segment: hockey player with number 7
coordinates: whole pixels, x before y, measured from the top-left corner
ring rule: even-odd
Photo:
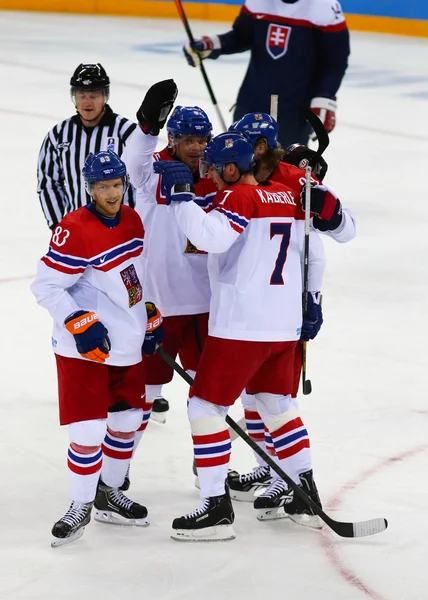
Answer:
[[[278,141],[278,125],[270,115],[263,113],[249,113],[230,126],[229,130],[240,132],[248,138],[253,147],[256,165],[254,174],[258,182],[267,180],[291,186],[303,195],[305,187],[305,167],[308,163],[312,167],[311,186],[311,216],[310,227],[317,232],[325,235],[340,243],[346,243],[353,239],[356,233],[355,218],[351,211],[344,207],[334,192],[323,183],[327,170],[327,164],[319,153],[304,146],[295,144],[283,151]],[[254,495],[271,483],[270,469],[259,455],[255,453],[257,464],[250,473],[239,474],[234,472],[229,473],[228,481],[232,499],[243,501],[254,502]],[[254,396],[243,392],[241,398],[244,409],[247,431],[254,441],[264,450],[269,453],[273,452],[272,441],[257,410]],[[309,309],[314,320],[319,319],[320,307],[312,302],[313,298],[309,296]],[[299,352],[296,356],[296,373],[302,369],[302,356]],[[286,501],[286,492],[282,498],[277,498],[278,505]],[[276,517],[286,517],[283,511],[277,511]]]
[[[302,485],[316,503],[320,503],[312,472],[308,434],[293,401],[298,385],[295,375],[295,357],[302,332],[307,325],[302,313],[302,268],[304,245],[304,216],[298,192],[290,187],[270,182],[259,184],[254,177],[254,157],[252,144],[239,133],[228,132],[215,137],[205,149],[202,167],[219,189],[212,212],[206,213],[194,202],[192,174],[184,165],[169,161],[157,161],[153,169],[164,177],[167,202],[180,227],[192,242],[207,251],[212,294],[210,306],[209,332],[188,401],[188,411],[201,492],[202,503],[197,510],[174,520],[172,538],[186,541],[227,540],[235,537],[232,527],[234,514],[226,481],[231,447],[229,432],[224,419],[229,408],[244,389],[255,395],[258,409],[272,438],[276,461],[298,485]],[[319,297],[325,263],[323,247],[317,233],[311,233],[309,290],[314,297]],[[290,517],[314,527],[318,527],[318,518],[289,495]],[[260,497],[254,503],[255,508],[264,514],[277,510],[270,497]],[[287,484],[276,478],[275,484],[281,494]],[[320,324],[312,326],[315,334]]]

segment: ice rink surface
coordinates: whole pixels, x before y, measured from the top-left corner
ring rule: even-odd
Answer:
[[[428,212],[428,40],[353,33],[350,67],[339,94],[338,124],[325,155],[330,165],[327,182],[357,217],[357,239],[343,246],[326,239],[328,265],[323,292],[325,323],[317,340],[308,346],[308,373],[313,385],[313,395],[301,398],[301,412],[311,436],[315,475],[326,512],[336,519],[353,520],[387,517],[389,530],[372,538],[344,540],[324,529],[322,533],[306,530],[290,522],[259,523],[250,504],[236,504],[235,540],[227,543],[179,544],[169,538],[171,519],[197,507],[200,501],[193,485],[191,445],[185,409],[186,385],[176,378],[165,390],[172,406],[165,426],[150,424],[132,468],[131,497],[148,506],[152,526],[146,529],[111,527],[92,522],[79,542],[54,550],[50,548],[50,528],[69,506],[66,465],[67,431],[58,427],[55,368],[50,345],[51,319],[30,294],[29,286],[38,258],[47,250],[49,233],[36,196],[36,164],[39,147],[49,128],[75,112],[69,97],[69,77],[80,62],[102,62],[111,77],[111,107],[131,119],[151,83],[173,76],[179,87],[179,104],[200,104],[212,117],[217,133],[221,133],[199,71],[187,66],[179,48],[186,39],[180,21],[103,18],[0,12],[0,157],[2,188],[0,229],[1,389],[0,599],[28,600],[104,600],[154,598],[161,600],[260,600],[270,598],[309,600],[426,600],[428,596],[428,399],[425,386],[428,297],[427,240]],[[205,63],[221,108],[227,120],[249,58],[246,53]],[[251,451],[239,440],[233,443],[232,467],[249,471],[254,463]],[[227,24],[193,22],[195,34],[226,31]],[[243,411],[237,404],[230,414],[239,418]]]

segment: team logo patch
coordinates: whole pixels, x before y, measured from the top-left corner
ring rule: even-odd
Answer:
[[[127,289],[129,298],[129,307],[132,307],[136,304],[142,300],[143,291],[136,272],[135,268],[133,264],[132,264],[120,272],[122,279],[124,284]]]
[[[225,142],[225,148],[231,148],[233,145],[233,140],[231,139],[226,139]]]
[[[266,41],[266,45],[267,51],[272,58],[276,60],[285,55],[287,51],[291,28],[283,25],[270,24],[268,29]]]
[[[196,254],[200,255],[202,254],[204,255],[208,253],[205,251],[200,250],[187,239],[186,247],[184,252],[186,253],[184,254]]]

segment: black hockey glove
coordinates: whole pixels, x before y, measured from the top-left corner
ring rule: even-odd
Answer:
[[[147,92],[143,101],[139,109],[136,114],[138,122],[144,133],[157,136],[159,132],[164,126],[168,116],[172,109],[179,90],[173,79],[167,79],[159,82],[151,86]]]
[[[307,165],[311,166],[313,174],[322,182],[328,170],[328,165],[322,156],[317,153],[306,146],[298,144],[293,144],[286,148],[284,158],[283,156],[283,161],[289,164],[291,164],[301,169],[305,169]]]
[[[313,226],[320,231],[331,231],[337,229],[342,221],[342,207],[340,202],[333,192],[324,185],[311,185],[310,200],[310,211],[313,218]],[[301,194],[302,209],[305,210],[306,192],[306,185],[302,185]]]

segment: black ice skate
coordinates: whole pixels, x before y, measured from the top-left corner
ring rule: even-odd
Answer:
[[[53,539],[50,546],[54,548],[56,547],[67,544],[80,538],[84,533],[86,525],[90,522],[93,503],[88,503],[80,504],[73,501],[65,515],[53,525],[52,531]]]
[[[230,490],[231,499],[245,502],[253,502],[255,493],[267,487],[271,481],[270,468],[267,466],[257,466],[250,473],[239,475],[235,470],[228,473],[228,483]]]
[[[117,488],[111,488],[100,482],[97,492],[94,504],[94,519],[99,522],[106,523],[129,526],[148,526],[149,524],[147,508],[129,499]]]
[[[227,491],[224,495],[206,498],[198,509],[184,516],[174,519],[172,526],[173,530],[171,537],[178,541],[224,541],[236,538],[232,526],[234,519],[234,513],[229,493]]]
[[[299,497],[291,492],[289,501],[284,506],[284,510],[291,520],[301,525],[317,529],[322,529],[322,521]],[[317,488],[313,478],[313,474],[312,469],[308,471],[300,474],[301,488],[321,509],[322,507]]]
[[[166,414],[169,410],[169,403],[166,399],[161,396],[156,396],[154,399],[152,408],[151,419],[158,423],[163,424],[166,422]]]
[[[279,478],[274,478],[262,494],[255,498],[254,503],[254,507],[257,511],[257,520],[274,520],[286,518],[288,515],[284,512],[283,507],[286,502],[290,502],[290,493],[286,484],[285,481]]]

